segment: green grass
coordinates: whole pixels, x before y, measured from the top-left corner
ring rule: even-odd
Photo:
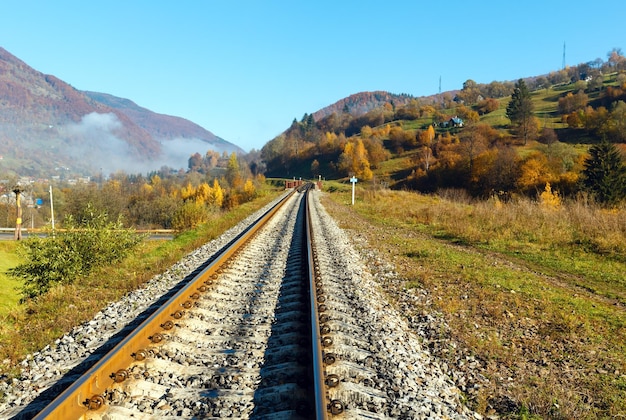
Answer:
[[[16,241],[0,241],[0,319],[6,318],[7,314],[18,305],[20,297],[18,289],[21,285],[21,281],[5,274],[8,269],[18,265],[19,259],[15,253],[15,250],[18,244]]]
[[[397,156],[393,158],[380,163],[379,167],[376,172],[379,173],[394,173],[402,170],[406,170],[407,168],[411,167],[412,163],[412,157],[418,153],[413,151],[414,152],[407,152],[400,156]]]
[[[432,119],[430,118],[419,118],[415,120],[406,121],[402,121],[401,124],[402,128],[406,130],[422,130],[430,124],[432,123]]]

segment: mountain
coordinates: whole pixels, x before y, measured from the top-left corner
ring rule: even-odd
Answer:
[[[146,172],[166,165],[175,169],[186,168],[188,158],[195,152],[204,153],[208,150],[243,153],[242,149],[192,122],[182,118],[155,113],[139,106],[129,100],[102,93],[80,91],[54,76],[38,72],[0,46],[0,171],[26,176],[46,177],[67,173],[88,175],[98,173],[106,174],[122,170],[128,173]]]
[[[318,121],[325,117],[334,113],[339,114],[345,113],[354,116],[360,116],[374,109],[380,108],[386,104],[392,103],[397,106],[406,105],[415,97],[405,94],[394,94],[384,91],[376,91],[372,92],[362,92],[353,94],[313,113],[314,120]]]
[[[152,137],[163,140],[194,139],[206,142],[213,146],[215,151],[234,151],[243,154],[243,150],[236,146],[217,136],[211,132],[192,122],[183,118],[179,117],[156,113],[139,106],[130,100],[103,93],[84,91],[86,95],[95,101],[110,107],[121,112],[131,119],[137,125],[151,134]]]

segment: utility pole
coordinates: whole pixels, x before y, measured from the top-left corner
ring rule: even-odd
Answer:
[[[21,194],[22,191],[18,185],[13,190],[16,196],[17,215],[16,220],[16,225],[14,237],[15,240],[21,240],[22,238],[21,230],[22,222]]]
[[[439,81],[439,85],[438,98],[441,106],[443,107],[443,102],[441,94],[441,76],[440,74]]]
[[[55,225],[54,217],[53,198],[52,187],[50,184],[49,189],[50,201],[51,217],[51,221],[52,233],[54,237],[54,233]]]

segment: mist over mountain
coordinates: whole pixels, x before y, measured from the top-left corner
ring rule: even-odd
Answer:
[[[189,157],[196,152],[203,154],[208,151],[245,153],[242,149],[194,123],[183,118],[155,113],[128,100],[103,93],[80,91],[56,77],[38,72],[0,46],[0,170],[23,176],[47,177],[70,172],[75,174],[92,175],[98,173],[108,174],[118,171],[129,173],[143,173],[166,166],[176,169],[186,168]]]

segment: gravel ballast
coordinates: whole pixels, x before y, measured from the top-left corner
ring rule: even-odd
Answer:
[[[320,203],[320,191],[314,191],[312,196],[315,236],[324,286],[329,297],[330,324],[336,338],[333,348],[339,360],[328,368],[328,373],[337,373],[344,383],[330,391],[331,397],[344,400],[349,408],[343,418],[481,418],[462,404],[462,394],[451,378],[455,373],[428,352],[428,335],[420,333],[429,330],[428,325],[418,325],[416,319],[409,323],[387,299],[380,276],[393,277],[393,268],[377,255],[359,253],[345,232],[339,228]],[[112,347],[123,328],[154,304],[163,295],[229,242],[270,207],[271,203],[221,236],[189,254],[164,273],[156,276],[142,288],[107,306],[90,321],[77,327],[42,350],[27,357],[23,362],[20,379],[0,382],[0,390],[5,396],[0,405],[0,418],[30,418],[46,404],[46,395],[52,395],[54,390],[68,385],[90,358],[98,358],[104,347]],[[436,317],[425,314],[418,322],[425,324],[437,322]],[[377,266],[375,274],[368,267]]]

